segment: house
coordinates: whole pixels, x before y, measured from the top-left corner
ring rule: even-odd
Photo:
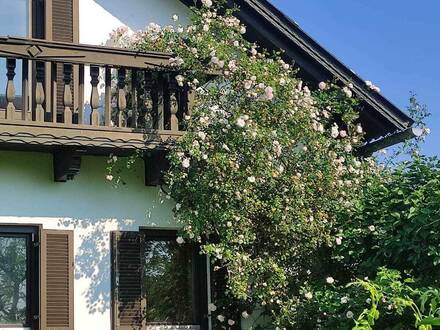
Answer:
[[[94,329],[211,329],[208,307],[212,293],[209,264],[192,245],[176,244],[176,227],[172,213],[173,203],[161,194],[160,172],[165,166],[164,153],[172,141],[183,135],[178,122],[190,108],[190,94],[174,85],[173,72],[167,65],[171,55],[157,52],[141,53],[101,46],[114,28],[124,25],[136,31],[151,21],[168,25],[171,15],[178,14],[184,21],[189,15],[192,1],[166,0],[0,0],[0,116],[0,329]],[[265,0],[236,0],[242,9],[237,16],[249,26],[247,37],[267,47],[285,49],[287,58],[298,65],[303,78],[312,84],[335,77],[351,85],[364,104],[361,120],[369,142],[359,152],[367,153],[417,135],[410,119],[380,94],[368,88],[362,80],[309,37],[295,24]],[[105,179],[109,155],[127,156],[136,152],[144,153],[145,164],[137,164],[124,179],[126,184],[115,190]],[[127,93],[127,85],[143,87],[143,96]],[[178,104],[169,101],[173,98],[179,100]]]

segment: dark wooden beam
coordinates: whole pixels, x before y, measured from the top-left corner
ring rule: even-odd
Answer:
[[[73,125],[69,127],[63,124],[46,122],[42,123],[28,121],[14,120],[5,120],[1,119],[2,112],[0,109],[0,145],[5,144],[22,145],[28,147],[33,146],[36,151],[39,151],[41,146],[51,146],[53,151],[67,146],[80,149],[103,149],[113,153],[124,150],[129,151],[155,149],[153,148],[166,149],[171,145],[185,133],[182,131],[159,130],[149,129],[149,130],[126,128],[117,128],[100,126],[80,125]]]
[[[55,182],[65,182],[69,180],[73,180],[75,176],[79,174],[81,166],[81,157],[84,151],[70,148],[66,148],[64,149],[60,149],[53,152],[53,164],[54,178]]]
[[[169,162],[167,158],[167,150],[153,150],[155,151],[148,152],[144,155],[145,173],[145,186],[157,186],[163,184],[164,180],[164,175],[165,171],[169,168]]]
[[[372,155],[375,152],[405,141],[411,139],[419,137],[423,134],[423,130],[419,128],[408,128],[408,129],[389,135],[385,137],[369,143],[361,147],[357,151],[358,155],[367,157]]]
[[[74,64],[95,65],[111,67],[125,67],[154,70],[176,71],[170,65],[169,59],[173,56],[172,54],[157,52],[140,52],[117,48],[69,43],[41,40],[37,39],[17,38],[0,36],[0,57],[12,57],[22,59],[28,59],[44,61],[56,61]]]

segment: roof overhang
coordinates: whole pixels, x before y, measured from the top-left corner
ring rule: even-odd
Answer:
[[[251,41],[256,41],[260,45],[268,49],[280,49],[284,51],[287,59],[295,62],[300,69],[300,76],[311,84],[336,78],[345,84],[351,83],[355,92],[363,102],[363,110],[359,116],[366,132],[368,141],[376,140],[382,137],[404,131],[412,126],[413,120],[382,95],[370,89],[362,79],[330,53],[322,47],[308,35],[294,22],[266,0],[228,0],[230,6],[236,5],[240,7],[237,17],[248,27],[246,37]],[[194,0],[180,0],[189,5],[194,5]]]

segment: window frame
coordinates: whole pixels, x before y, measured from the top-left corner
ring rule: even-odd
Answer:
[[[26,237],[26,252],[27,256],[26,261],[27,265],[26,278],[26,305],[27,309],[26,314],[26,324],[0,324],[0,328],[30,327],[35,330],[37,330],[39,325],[38,323],[39,313],[39,274],[40,268],[39,245],[40,234],[41,226],[27,225],[1,225],[0,226],[0,237]]]
[[[45,39],[46,31],[46,26],[45,22],[46,14],[46,9],[45,0],[28,0],[29,2],[28,7],[29,5],[29,15],[28,13],[29,20],[28,25],[29,23],[29,37],[37,39]]]
[[[192,260],[193,264],[193,282],[194,284],[193,291],[195,303],[194,303],[196,318],[197,316],[196,324],[177,323],[165,322],[149,322],[146,319],[146,329],[151,330],[159,329],[180,330],[198,330],[207,328],[208,316],[207,312],[208,302],[208,280],[205,261],[200,263],[202,256],[198,258],[200,250],[200,245],[191,243],[193,254]],[[140,227],[139,231],[142,241],[173,241],[175,242],[178,236],[178,230],[174,229],[154,229],[146,227]],[[147,265],[146,265],[145,261],[142,266],[144,272]],[[145,287],[142,287],[144,297],[146,296]]]

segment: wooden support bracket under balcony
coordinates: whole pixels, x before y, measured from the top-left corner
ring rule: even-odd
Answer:
[[[158,186],[163,184],[164,178],[164,173],[169,167],[169,162],[166,156],[168,151],[162,150],[153,150],[155,151],[148,152],[144,155],[145,177],[145,186]]]
[[[75,176],[79,174],[81,166],[81,157],[84,152],[84,150],[73,148],[64,148],[53,151],[53,164],[54,178],[55,182],[65,182],[69,180],[73,180]]]

